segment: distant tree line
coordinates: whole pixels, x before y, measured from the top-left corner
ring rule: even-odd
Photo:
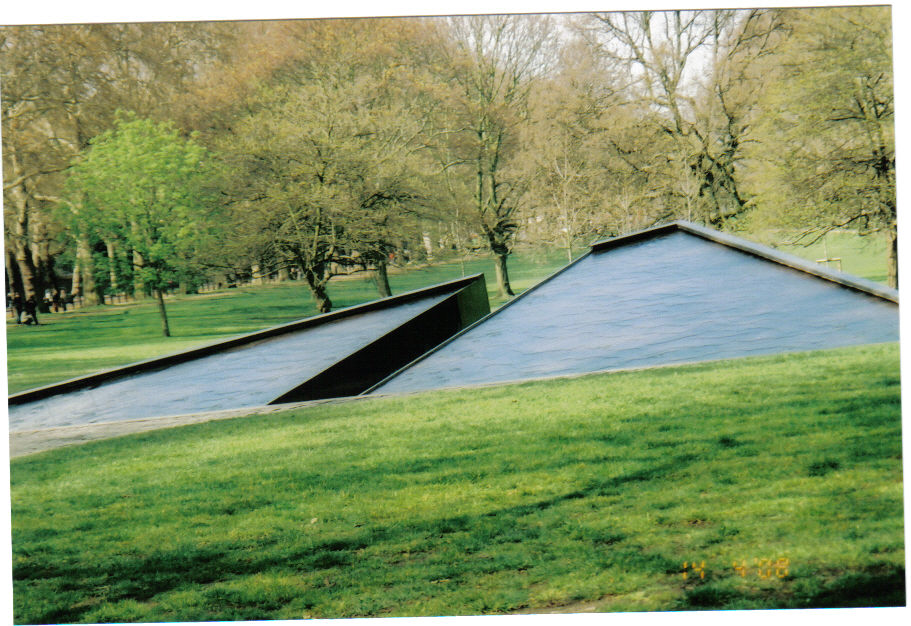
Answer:
[[[162,293],[212,280],[226,284],[244,277],[294,276],[304,283],[323,312],[331,309],[326,283],[340,271],[372,271],[380,295],[390,295],[387,267],[417,257],[483,252],[495,259],[499,292],[511,296],[508,257],[520,243],[563,248],[571,259],[573,246],[680,218],[730,230],[778,229],[808,241],[834,228],[885,233],[890,244],[889,281],[897,286],[894,119],[889,7],[844,8],[632,12],[599,14],[200,23],[30,26],[0,28],[6,274],[8,289],[38,301],[46,290],[64,288],[95,304],[108,292],[157,297],[161,305],[163,332],[168,332]]]

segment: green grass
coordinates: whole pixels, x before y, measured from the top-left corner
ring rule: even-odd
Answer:
[[[11,470],[14,607],[16,623],[178,621],[504,613],[592,603],[603,612],[903,605],[905,600],[898,344],[890,344],[497,387],[365,400],[156,431],[13,459]],[[684,562],[705,562],[705,577],[682,576]],[[734,569],[734,562],[749,564],[744,578]],[[759,559],[782,560],[777,572]]]
[[[841,271],[881,283],[887,283],[887,258],[886,241],[884,236],[871,235],[862,237],[847,231],[834,231],[826,235],[825,239],[809,246],[798,244],[780,244],[776,246],[781,250],[814,262],[826,258],[841,258]],[[747,237],[768,243],[773,239],[780,242],[782,235],[774,233],[769,233],[755,237],[751,235]],[[828,263],[830,269],[839,269],[838,263]]]
[[[157,306],[153,301],[85,308],[65,313],[40,316],[41,326],[18,326],[7,322],[8,391],[12,393],[136,361],[175,352],[222,338],[264,328],[317,314],[314,302],[301,281],[225,290],[210,294],[175,296],[167,301],[172,338],[162,338]],[[390,282],[394,293],[401,293],[454,279],[464,275],[484,272],[492,307],[504,302],[497,297],[493,263],[489,258],[477,258],[463,263],[447,263],[390,274]],[[514,290],[521,292],[558,269],[566,262],[561,255],[516,254],[511,263]],[[376,299],[378,295],[372,280],[365,277],[330,280],[329,293],[336,309]]]

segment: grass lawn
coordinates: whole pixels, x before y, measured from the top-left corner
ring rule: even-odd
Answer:
[[[167,302],[172,338],[162,338],[157,307],[153,300],[132,304],[89,307],[70,312],[40,316],[41,325],[36,327],[17,326],[7,321],[7,356],[9,393],[13,393],[136,361],[175,352],[219,339],[272,326],[317,314],[313,301],[302,282],[283,283],[223,290],[215,293],[171,297]],[[485,257],[460,263],[447,263],[390,274],[392,293],[401,293],[454,279],[464,275],[484,272],[493,307],[504,303],[497,295],[493,261]],[[511,273],[514,291],[525,290],[565,264],[565,258],[558,252],[550,255],[516,254],[511,263]],[[365,277],[330,280],[329,293],[336,309],[376,299],[378,295],[372,280]]]
[[[810,246],[790,244],[777,244],[778,249],[811,261],[815,261],[826,258],[841,258],[841,271],[881,283],[887,283],[887,259],[886,240],[884,236],[871,235],[862,237],[848,231],[832,231],[823,239]],[[781,239],[781,234],[767,233],[768,234],[746,237],[768,244],[773,236],[777,240]],[[826,265],[831,269],[839,269],[838,263],[830,263]]]
[[[905,602],[898,344],[891,344],[486,388],[356,401],[163,430],[22,457],[11,462],[14,609],[16,623],[177,621],[504,613],[592,603],[601,611],[894,606]]]

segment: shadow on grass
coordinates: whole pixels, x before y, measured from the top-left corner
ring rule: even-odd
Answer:
[[[827,570],[816,571],[798,580],[785,580],[783,586],[774,590],[769,589],[746,593],[729,586],[729,580],[717,580],[688,589],[676,610],[726,610],[772,608],[855,608],[898,607],[906,605],[905,581],[905,571],[903,567],[879,564],[850,572]]]
[[[878,566],[867,568],[859,572],[843,573],[820,589],[806,600],[809,606],[824,608],[856,608],[906,606],[905,569],[897,566]]]
[[[356,552],[371,545],[419,540],[431,552],[447,541],[447,536],[456,535],[453,542],[461,553],[468,555],[494,544],[535,540],[540,532],[537,528],[521,528],[520,519],[552,508],[565,502],[618,491],[625,484],[647,481],[660,476],[679,464],[679,459],[671,459],[669,463],[590,483],[583,488],[538,501],[484,512],[477,515],[458,515],[406,526],[392,524],[301,546],[300,534],[279,532],[262,539],[254,546],[224,542],[202,546],[184,543],[152,553],[90,563],[71,561],[16,564],[12,573],[18,585],[29,585],[31,581],[52,580],[57,582],[54,599],[26,614],[25,607],[17,606],[15,622],[42,623],[76,622],[98,606],[80,604],[66,606],[65,598],[58,595],[59,591],[76,591],[90,581],[105,580],[108,584],[97,599],[106,604],[128,600],[144,602],[159,594],[194,585],[207,585],[276,569],[312,572],[351,565],[356,559]],[[678,563],[660,555],[647,553],[643,546],[627,546],[615,555],[657,575],[676,571]],[[467,558],[452,568],[473,572],[477,565]],[[514,564],[504,562],[493,569],[514,569]],[[199,619],[221,619],[220,615],[200,615]],[[603,540],[615,544],[619,538],[611,536]],[[257,616],[244,614],[249,620]]]
[[[45,601],[27,607],[17,606],[16,622],[45,623],[77,622],[100,605],[126,601],[145,602],[163,593],[226,582],[242,577],[277,570],[309,573],[348,567],[361,568],[358,550],[382,544],[419,543],[411,551],[433,553],[448,545],[466,558],[450,564],[448,577],[458,580],[461,574],[475,572],[479,564],[470,555],[497,544],[539,541],[541,530],[523,519],[575,500],[623,493],[630,485],[658,479],[697,457],[685,454],[665,457],[660,465],[651,464],[604,480],[596,480],[553,497],[469,515],[457,515],[405,525],[395,523],[338,534],[315,543],[290,529],[279,529],[251,545],[228,541],[201,545],[184,542],[147,554],[126,555],[113,559],[80,562],[75,560],[26,562],[15,565],[13,573],[17,586],[47,583]],[[732,588],[730,579],[709,580],[688,589],[675,610],[778,608],[822,608],[900,606],[905,603],[904,568],[880,566],[847,573],[843,571],[822,571],[786,581],[779,588],[749,591]],[[609,567],[615,561],[654,576],[678,573],[679,563],[607,530],[577,538],[594,546],[611,546],[600,566]],[[278,608],[273,601],[263,604],[253,602],[244,608],[233,602],[207,607],[196,619],[263,619]],[[421,472],[452,460],[446,457],[404,463],[404,469]],[[507,559],[484,565],[484,572],[516,569],[520,564]],[[386,563],[362,574],[367,578],[384,577],[383,570],[395,566],[393,555],[387,555]],[[71,592],[92,593],[92,604],[69,601]]]

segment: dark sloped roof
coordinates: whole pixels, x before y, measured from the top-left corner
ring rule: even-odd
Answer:
[[[898,292],[875,283],[830,270],[742,239],[682,221],[594,244],[589,253],[368,391],[387,393],[492,383],[553,376],[890,341],[898,340]]]
[[[489,312],[483,274],[474,276],[313,317],[160,358],[153,359],[9,396],[11,430],[20,430],[227,409],[348,395],[354,396]]]

